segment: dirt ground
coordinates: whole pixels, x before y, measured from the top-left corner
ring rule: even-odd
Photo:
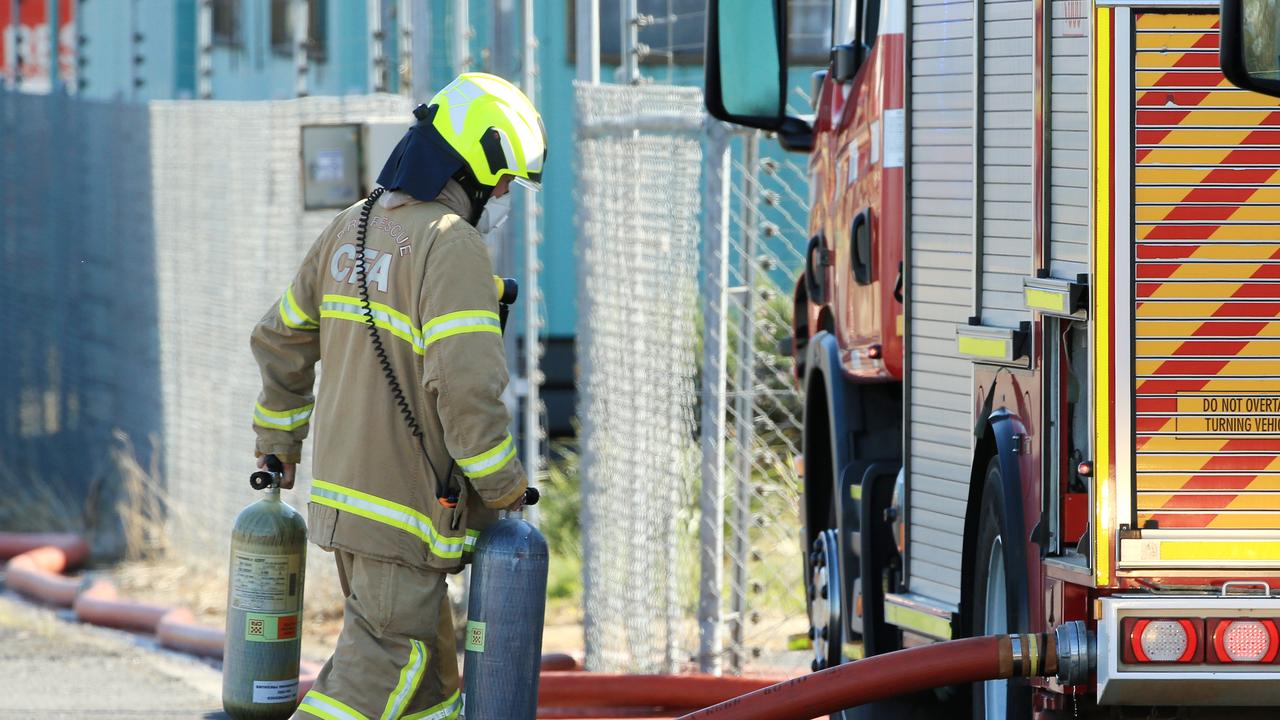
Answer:
[[[221,675],[215,664],[159,649],[149,639],[123,632],[98,628],[68,620],[69,613],[40,607],[0,591],[0,720],[78,720],[84,718],[123,719],[227,718],[221,711]]]

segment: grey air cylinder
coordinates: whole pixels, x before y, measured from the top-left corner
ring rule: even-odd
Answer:
[[[268,720],[290,718],[297,704],[307,532],[302,515],[281,500],[277,477],[272,479],[265,497],[243,509],[236,519],[232,535],[223,676],[223,708],[234,720]],[[255,489],[262,489],[261,483],[254,482]]]
[[[542,533],[523,519],[505,518],[490,526],[478,539],[472,565],[467,623],[464,642],[465,652],[463,680],[465,716],[468,720],[534,720],[536,715],[548,565],[548,548]]]

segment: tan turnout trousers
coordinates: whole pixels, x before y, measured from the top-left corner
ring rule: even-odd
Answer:
[[[407,720],[447,720],[458,718],[462,709],[452,616],[443,573],[387,562],[337,549],[334,553],[344,597],[344,623],[335,652],[322,669],[313,689],[307,694],[293,718],[305,720],[372,720],[376,718],[403,718]]]

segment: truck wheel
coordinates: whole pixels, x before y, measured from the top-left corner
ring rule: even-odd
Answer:
[[[998,458],[993,457],[988,464],[985,476],[979,520],[972,593],[973,635],[980,636],[1025,631],[1025,627],[1017,629],[1016,596],[1010,594],[1009,569],[1005,567],[1003,550],[1005,542],[1010,541],[1003,527],[1004,490]],[[974,720],[1004,720],[1009,717],[1019,720],[1030,717],[1030,689],[1024,680],[1015,679],[976,683],[973,688],[972,704]]]
[[[842,664],[843,658],[843,641],[844,633],[841,595],[842,579],[838,530],[828,528],[818,535],[811,550],[810,574],[808,587],[810,631],[814,657],[810,669],[817,671]]]

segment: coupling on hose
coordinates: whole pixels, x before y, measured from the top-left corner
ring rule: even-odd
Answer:
[[[1032,633],[1014,634],[1001,638],[1001,673],[1005,672],[1005,657],[1008,663],[1006,677],[1056,677],[1065,687],[1086,683],[1096,667],[1096,636],[1090,632],[1083,621],[1071,621],[1058,626],[1053,633]]]
[[[1071,621],[1058,626],[1053,633],[1056,647],[1056,672],[1059,682],[1065,686],[1072,686],[1086,683],[1096,668],[1097,660],[1096,634],[1089,631],[1085,621]]]

